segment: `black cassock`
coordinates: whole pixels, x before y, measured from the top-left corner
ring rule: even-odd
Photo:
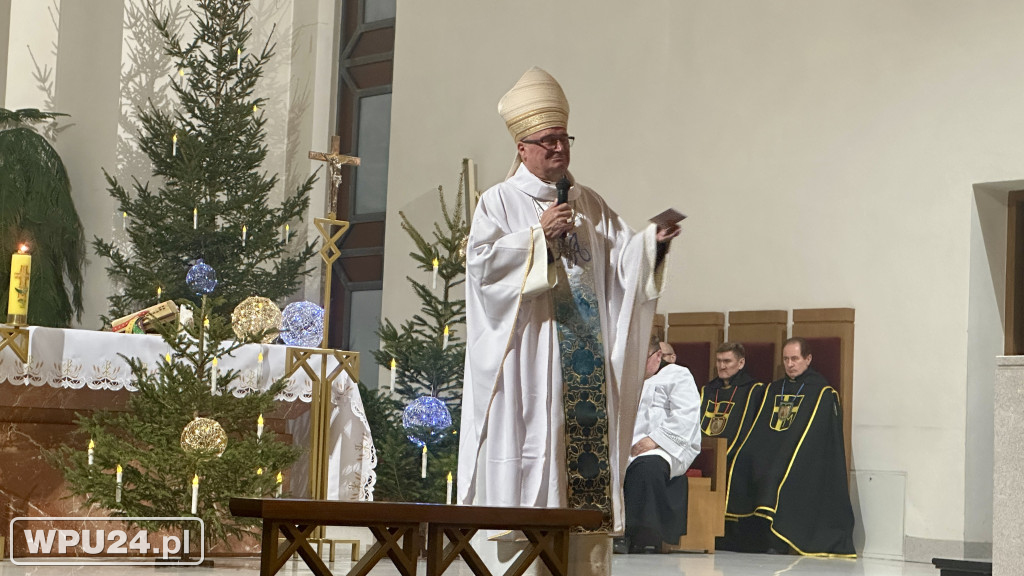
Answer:
[[[759,408],[764,390],[764,384],[755,381],[746,371],[742,369],[732,377],[729,388],[723,388],[724,383],[721,378],[717,378],[708,383],[701,391],[700,425],[702,434],[707,437],[720,437],[727,439],[727,465],[731,464],[738,445],[737,438],[742,439],[741,435],[746,433]]]
[[[819,373],[810,368],[795,380],[784,378],[773,382],[765,392],[761,405],[746,437],[741,438],[734,454],[729,481],[727,508],[727,535],[722,548],[758,552],[781,545],[780,540],[800,554],[850,556],[855,554],[853,538],[854,517],[849,497],[841,410],[837,393]]]

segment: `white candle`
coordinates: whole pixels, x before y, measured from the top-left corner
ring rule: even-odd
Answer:
[[[179,81],[179,85],[183,90],[184,86],[185,76],[185,71],[183,67],[178,68]]]
[[[172,156],[176,156],[178,138],[176,133],[174,133],[172,137]]]
[[[218,358],[215,357],[212,362],[211,373],[211,395],[216,394],[217,387],[218,365]]]
[[[421,469],[421,478],[426,478],[427,470],[427,449],[425,443],[422,448]]]
[[[126,230],[127,212],[122,212],[122,231]]]
[[[157,289],[157,302],[159,303],[161,299],[162,293],[162,288],[158,286]]]
[[[242,52],[240,48],[237,49],[237,53],[236,66],[238,70],[240,70],[241,64],[241,58]]]
[[[433,266],[432,277],[432,289],[436,291],[437,285],[438,272],[439,266],[439,262],[437,258],[434,258],[432,262]]]
[[[242,237],[241,235],[242,242],[242,246],[244,247],[246,243],[247,233],[247,226],[243,224],[242,229]]]
[[[286,244],[289,243],[290,229],[290,225],[286,223],[285,228],[285,236],[284,241]]]
[[[198,221],[198,211],[197,207],[195,207],[193,213],[193,229],[195,230],[197,229]]]
[[[397,369],[397,364],[396,359],[393,358],[391,362],[390,387],[390,391],[393,392],[395,388]]]
[[[116,470],[116,486],[115,500],[118,504],[121,502],[122,490],[122,468],[120,464],[118,464]]]
[[[283,475],[279,471],[276,477],[277,485],[275,496],[279,498],[282,494],[283,488]]]
[[[262,376],[262,369],[264,360],[264,356],[262,352],[258,355],[257,376],[257,382],[258,384]]]
[[[446,348],[448,344],[449,340],[449,327],[445,325],[443,336],[443,348]]]
[[[197,512],[198,497],[199,483],[198,475],[196,474],[193,479],[192,484],[192,495],[191,510],[191,514],[195,515]]]
[[[92,466],[94,462],[94,441],[91,439],[88,446],[88,466]]]
[[[264,426],[264,419],[261,413],[258,418],[257,425],[257,439],[261,438],[263,432]]]
[[[446,504],[451,505],[452,503],[452,490],[453,486],[452,479],[452,474],[449,470],[447,477],[446,492]]]

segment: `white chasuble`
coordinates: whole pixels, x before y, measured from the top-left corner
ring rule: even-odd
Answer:
[[[574,183],[568,196],[575,213],[575,231],[560,244],[560,255],[549,265],[546,241],[538,217],[556,198],[556,189],[520,166],[514,176],[483,193],[474,215],[467,248],[467,344],[458,475],[459,502],[466,504],[497,506],[565,507],[569,504],[571,475],[588,506],[610,511],[609,528],[620,533],[624,520],[621,489],[642,382],[643,369],[656,300],[662,288],[662,266],[655,270],[656,246],[654,225],[637,234],[591,189]],[[578,432],[596,438],[606,437],[606,447],[584,446],[588,440],[567,444],[567,431],[571,437]],[[566,387],[564,373],[577,383],[600,384],[605,398],[594,397],[589,389]],[[556,319],[559,304],[568,315]],[[566,426],[567,409],[573,422]]]

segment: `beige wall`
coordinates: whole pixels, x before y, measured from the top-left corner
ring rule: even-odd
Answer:
[[[946,550],[965,541],[965,468],[969,287],[974,184],[1015,179],[1021,175],[1024,74],[1024,4],[1013,1],[879,1],[701,2],[670,0],[636,3],[526,0],[514,4],[451,0],[440,2],[399,1],[389,186],[389,223],[403,210],[422,225],[433,221],[431,188],[439,183],[453,189],[460,159],[467,156],[479,162],[481,189],[504,177],[514,150],[495,109],[497,100],[528,67],[539,64],[560,80],[572,106],[569,131],[575,135],[573,174],[594,187],[634,226],[669,205],[690,214],[672,254],[672,271],[660,311],[720,311],[750,309],[847,306],[857,309],[853,462],[855,469],[906,472],[906,537]],[[415,309],[407,283],[410,243],[396,224],[388,227],[384,316],[402,319]],[[990,294],[983,319],[971,324],[990,340],[1002,342]]]

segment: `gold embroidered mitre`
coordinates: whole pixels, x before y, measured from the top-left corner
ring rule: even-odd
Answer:
[[[561,86],[549,73],[537,67],[532,67],[517,82],[501,99],[498,104],[498,110],[515,142],[541,130],[554,127],[567,128],[569,105]]]

